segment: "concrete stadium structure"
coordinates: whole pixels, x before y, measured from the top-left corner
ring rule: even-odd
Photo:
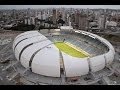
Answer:
[[[110,65],[114,59],[115,51],[112,45],[105,39],[99,36],[85,31],[77,30],[60,30],[59,32],[55,33],[51,33],[51,34],[46,36],[42,34],[37,31],[28,31],[17,36],[14,41],[13,45],[13,49],[15,56],[16,57],[18,61],[20,61],[22,65],[26,68],[30,68],[31,71],[38,74],[46,76],[57,77],[61,77],[61,74],[64,74],[66,78],[67,77],[73,77],[85,75],[91,72],[96,72]],[[78,49],[78,50],[82,50],[84,52],[89,54],[88,57],[82,58],[74,57],[67,54],[59,50],[54,44],[55,41],[63,41],[65,38],[65,42]]]

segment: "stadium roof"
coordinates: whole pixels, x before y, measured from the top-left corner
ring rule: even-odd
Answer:
[[[60,29],[73,29],[73,27],[71,26],[61,26]]]
[[[71,77],[84,75],[88,74],[88,73],[90,69],[94,72],[98,71],[102,69],[107,65],[108,65],[113,61],[114,55],[114,49],[110,43],[106,40],[96,35],[92,34],[88,32],[78,31],[81,33],[86,35],[90,35],[90,34],[97,38],[101,39],[102,41],[103,42],[107,44],[105,45],[109,45],[109,52],[98,56],[93,57],[89,57],[81,58],[71,56],[63,52],[61,52],[62,56],[62,58],[61,57],[59,49],[54,45],[55,44],[43,35],[37,31],[28,31],[26,32],[21,34],[16,37],[13,44],[13,50],[15,54],[15,56],[21,63],[25,68],[30,68],[31,71],[38,74],[48,76],[56,77],[60,77],[61,75],[61,65],[63,66],[63,70],[64,70],[65,77]],[[62,63],[61,62],[62,59]]]

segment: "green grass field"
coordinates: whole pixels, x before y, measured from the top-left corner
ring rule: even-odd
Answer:
[[[73,48],[63,42],[56,42],[55,44],[58,49],[65,53],[74,57],[82,58],[87,57],[86,55],[81,52],[80,52]]]

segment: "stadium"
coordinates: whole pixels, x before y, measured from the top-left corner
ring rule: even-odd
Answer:
[[[31,72],[35,73],[36,74],[41,75],[46,77],[59,78],[63,76],[67,78],[72,77],[78,77],[86,75],[92,72],[97,72],[105,68],[105,67],[109,67],[111,63],[112,63],[114,59],[115,51],[112,45],[105,39],[99,36],[85,31],[79,30],[73,30],[75,29],[69,30],[65,30],[61,29],[61,30],[54,29],[54,31],[48,34],[49,33],[45,33],[37,31],[28,31],[23,33],[19,35],[14,39],[13,46],[13,51],[17,60],[21,63],[21,65],[25,67],[27,69],[29,68]]]

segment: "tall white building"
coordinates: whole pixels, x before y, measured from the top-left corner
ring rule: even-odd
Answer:
[[[95,19],[99,19],[100,15],[100,13],[101,12],[97,11],[95,13]]]
[[[45,11],[42,15],[42,19],[45,20],[46,18],[46,16]]]
[[[27,19],[26,20],[25,18],[24,23],[27,24]]]
[[[38,19],[39,19],[43,18],[41,16],[41,12],[39,12],[38,15]]]
[[[65,24],[69,24],[70,20],[70,16],[71,15],[67,14],[67,23]]]
[[[66,14],[65,16],[65,10],[63,8],[62,13],[62,18],[64,22],[65,20],[66,16],[65,18]]]
[[[35,13],[35,17],[38,17],[38,13],[36,9]]]
[[[71,26],[71,17],[67,18],[69,19],[69,26]]]
[[[103,29],[104,27],[105,18],[104,15],[101,15],[98,20],[98,24],[100,29]]]
[[[28,25],[31,25],[30,18],[28,18]]]
[[[31,24],[35,25],[35,17],[30,17]]]

